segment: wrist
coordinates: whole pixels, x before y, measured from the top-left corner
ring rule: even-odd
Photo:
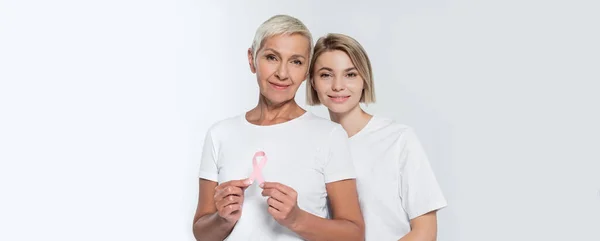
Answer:
[[[298,214],[296,218],[289,228],[293,231],[297,233],[302,232],[302,231],[307,229],[307,222],[309,218],[310,214],[307,212],[303,210],[299,209]]]

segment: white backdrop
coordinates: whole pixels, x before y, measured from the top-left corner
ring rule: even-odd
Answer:
[[[329,32],[341,32],[357,38],[367,50],[373,62],[378,103],[367,107],[371,113],[387,116],[414,127],[429,154],[431,162],[450,205],[439,213],[439,240],[600,240],[600,159],[599,96],[600,36],[598,4],[593,1],[501,1],[437,0],[389,2],[385,1],[240,1],[202,2],[189,0],[167,1],[116,0],[96,1],[0,1],[0,240],[192,240],[191,222],[197,199],[197,171],[204,133],[213,122],[245,111],[257,104],[257,82],[248,68],[246,54],[257,26],[273,14],[284,13],[301,18],[317,38]],[[307,108],[326,118],[325,107]],[[304,106],[303,86],[296,99]]]

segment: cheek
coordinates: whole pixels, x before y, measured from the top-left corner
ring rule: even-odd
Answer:
[[[272,65],[268,63],[264,62],[265,63],[259,63],[257,70],[257,75],[260,77],[265,77],[270,76],[273,72],[274,74],[274,69]]]
[[[362,79],[358,79],[356,80],[350,81],[347,86],[347,87],[351,92],[356,93],[361,93],[363,89],[364,85],[364,81]]]
[[[328,86],[325,82],[321,80],[317,80],[315,79],[313,83],[314,83],[314,88],[318,95],[323,95],[326,91],[328,87]]]

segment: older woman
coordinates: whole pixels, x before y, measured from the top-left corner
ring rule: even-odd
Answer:
[[[220,121],[212,126],[206,134],[199,174],[199,201],[193,224],[193,232],[197,240],[336,240],[364,240],[364,226],[356,192],[355,173],[347,143],[347,135],[342,126],[307,112],[297,105],[294,98],[298,88],[307,77],[311,56],[312,36],[303,23],[288,15],[278,15],[269,19],[258,28],[252,46],[248,51],[249,68],[256,76],[260,91],[257,106],[244,114]],[[327,220],[329,212],[333,217]]]
[[[331,120],[342,125],[350,137],[350,143],[352,158],[357,169],[357,180],[360,205],[364,216],[366,241],[394,240],[409,241],[413,240],[428,241],[435,240],[437,235],[436,211],[446,206],[446,201],[431,169],[426,155],[413,129],[387,118],[368,114],[360,107],[359,102],[370,103],[375,101],[372,68],[366,52],[358,42],[349,36],[338,34],[330,34],[317,41],[311,63],[309,80],[307,84],[307,99],[310,105],[323,104],[328,108]]]

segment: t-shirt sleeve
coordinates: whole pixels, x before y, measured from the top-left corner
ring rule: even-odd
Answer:
[[[203,148],[201,156],[201,160],[199,172],[199,178],[200,178],[216,182],[218,182],[217,156],[213,138],[211,130],[208,130],[205,137]]]
[[[330,134],[329,141],[329,148],[328,159],[324,166],[324,170],[325,182],[328,183],[348,179],[355,179],[356,175],[349,148],[348,141],[348,137],[346,132],[341,126],[337,126]]]
[[[438,210],[448,205],[429,163],[428,158],[421,144],[414,131],[409,128],[402,134],[404,139],[402,142],[400,160],[399,192],[403,207],[406,211],[410,219],[418,217],[431,211]]]

